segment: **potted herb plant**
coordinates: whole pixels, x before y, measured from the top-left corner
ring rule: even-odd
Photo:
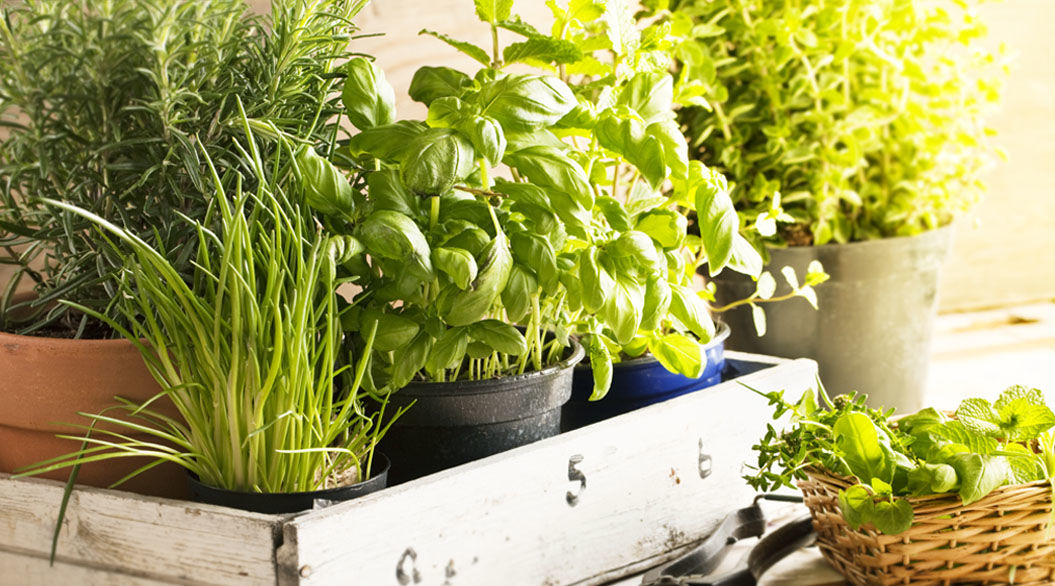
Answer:
[[[53,199],[45,202],[85,218],[111,238],[114,251],[126,251],[118,291],[128,300],[121,307],[129,329],[94,309],[65,302],[121,331],[141,353],[149,369],[181,417],[177,420],[154,409],[152,404],[123,401],[100,413],[82,415],[116,429],[91,427],[76,439],[85,445],[80,451],[37,464],[29,474],[117,458],[151,458],[142,471],[160,462],[174,462],[191,473],[191,491],[198,500],[267,513],[291,513],[311,508],[315,499],[343,500],[385,487],[386,461],[374,457],[374,448],[385,430],[384,396],[378,397],[380,409],[370,409],[373,400],[360,386],[368,362],[377,324],[364,334],[365,346],[358,357],[345,352],[342,319],[353,308],[339,299],[337,265],[350,252],[344,240],[325,235],[303,201],[302,184],[295,179],[290,155],[279,150],[265,162],[247,121],[240,165],[225,172],[243,177],[229,194],[206,152],[200,153],[212,173],[215,206],[203,220],[185,220],[193,226],[198,244],[192,277],[187,281],[161,248],[89,211]],[[150,437],[146,440],[129,436],[133,431]]]
[[[1039,390],[1015,386],[1005,390],[995,402],[972,397],[964,400],[952,415],[930,408],[902,417],[892,417],[894,411],[867,408],[865,398],[850,394],[829,399],[825,393],[809,391],[793,404],[780,392],[764,394],[775,408],[774,418],[788,421],[786,430],[771,428],[756,446],[759,466],[746,480],[760,491],[799,484],[811,513],[820,551],[851,583],[862,586],[892,583],[949,582],[1050,583],[1055,576],[1055,544],[1050,533],[1055,472],[1055,417]]]
[[[270,118],[293,136],[331,137],[327,124],[333,112],[327,96],[336,84],[333,65],[345,55],[350,20],[362,3],[337,0],[309,3],[276,1],[268,17],[252,15],[243,0],[153,2],[126,0],[105,3],[50,1],[4,4],[0,26],[0,184],[0,245],[4,263],[14,263],[17,273],[0,287],[0,467],[4,472],[69,451],[75,445],[53,436],[64,429],[49,422],[73,420],[77,411],[98,412],[117,395],[138,403],[161,393],[135,347],[104,321],[79,308],[85,307],[128,327],[120,281],[124,256],[97,237],[91,221],[66,207],[43,204],[42,198],[62,201],[100,216],[164,252],[176,271],[190,277],[198,245],[194,224],[183,218],[203,219],[214,202],[212,182],[202,154],[221,162],[239,159],[235,139],[240,131],[236,100],[241,99],[249,116]],[[178,469],[163,466],[124,485],[153,495],[181,493]],[[106,487],[147,461],[132,465],[88,463],[80,470],[79,481]],[[177,417],[166,396],[152,403],[161,414]],[[15,290],[29,282],[34,290],[30,297],[14,297]]]
[[[919,407],[937,292],[937,276],[948,247],[950,221],[977,199],[983,187],[979,179],[994,155],[984,118],[998,98],[1001,80],[998,55],[984,47],[985,29],[971,2],[868,2],[844,0],[811,6],[765,0],[744,5],[725,1],[679,0],[654,4],[647,13],[688,37],[676,49],[682,74],[699,82],[695,95],[701,104],[681,111],[693,157],[724,173],[732,183],[731,195],[748,235],[765,251],[770,266],[802,269],[820,259],[833,277],[818,294],[823,311],[815,312],[800,302],[782,304],[769,314],[772,333],[760,339],[747,329],[752,314],[743,308],[726,314],[735,331],[729,341],[733,348],[769,354],[815,357],[830,388],[858,388],[880,403],[911,410]],[[756,285],[725,273],[716,280],[720,304],[741,297]]]

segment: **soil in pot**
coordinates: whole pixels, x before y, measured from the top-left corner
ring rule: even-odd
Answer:
[[[187,474],[190,493],[195,501],[203,503],[229,507],[252,512],[271,514],[292,514],[313,509],[317,502],[321,505],[325,506],[335,502],[342,502],[382,490],[387,487],[390,461],[384,454],[375,453],[373,465],[374,473],[368,480],[344,486],[314,491],[290,493],[266,493],[233,491],[215,487],[205,484],[192,474]]]
[[[660,362],[650,355],[622,361],[613,365],[612,385],[604,398],[597,401],[588,401],[593,389],[593,374],[588,364],[575,366],[572,396],[562,409],[562,430],[566,431],[578,428],[717,384],[722,381],[725,367],[724,346],[730,332],[730,327],[720,321],[716,333],[705,349],[707,362],[702,375],[696,379],[668,371]]]
[[[573,368],[585,356],[582,347],[575,341],[560,362],[538,371],[488,380],[439,383],[415,382],[391,395],[389,410],[416,403],[394,423],[381,441],[381,448],[394,460],[389,482],[397,484],[553,436],[560,432],[561,406],[570,398]]]

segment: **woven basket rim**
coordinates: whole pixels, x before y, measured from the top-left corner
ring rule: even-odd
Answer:
[[[842,484],[847,487],[852,486],[861,482],[857,477],[838,474],[823,468],[811,466],[802,470],[806,475],[816,481],[827,482],[831,484]],[[980,503],[991,497],[998,496],[1006,492],[1035,488],[1043,488],[1047,491],[1055,490],[1055,478],[1051,478],[1028,483],[1010,484],[998,487],[981,499],[975,502]],[[914,507],[918,504],[932,504],[936,501],[948,499],[961,500],[957,492],[948,492],[928,495],[897,497],[907,500]]]

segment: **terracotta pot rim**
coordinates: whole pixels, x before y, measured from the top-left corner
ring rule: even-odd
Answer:
[[[115,347],[123,345],[134,346],[126,337],[104,339],[88,338],[71,338],[25,335],[0,331],[0,344],[6,344],[15,343],[29,345],[47,345],[65,347],[71,347],[75,346],[79,349],[89,349],[93,347]]]

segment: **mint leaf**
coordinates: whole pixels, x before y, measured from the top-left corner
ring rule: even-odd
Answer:
[[[551,63],[564,64],[575,63],[583,58],[583,52],[573,43],[566,40],[560,40],[545,36],[532,37],[525,41],[509,44],[503,51],[503,59],[506,64],[521,62],[525,63],[540,62],[547,65]]]
[[[873,515],[871,520],[875,527],[884,534],[891,535],[902,533],[911,527],[913,520],[913,512],[911,504],[906,499],[897,499],[891,502],[883,501],[875,503]]]
[[[1038,389],[1029,389],[1019,386],[1015,386],[1004,391],[993,406],[998,413],[1000,426],[1007,441],[1027,441],[1035,438],[1055,425],[1055,415],[1045,403],[1043,395]]]
[[[485,66],[490,66],[490,58],[486,50],[471,43],[457,40],[445,34],[434,31],[423,29],[418,34],[426,34],[434,37],[444,42],[477,61]]]
[[[980,454],[992,454],[998,449],[998,443],[995,438],[985,435],[978,434],[961,421],[949,421],[943,424],[931,427],[926,430],[935,434],[940,438],[950,443],[962,445],[966,450]],[[933,455],[928,455],[927,459],[933,459]]]
[[[963,401],[955,413],[957,418],[970,432],[991,437],[1002,437],[999,414],[987,400],[979,398],[971,398]]]
[[[493,24],[508,19],[510,16],[513,4],[513,0],[474,0],[477,15],[481,21],[487,22]]]

